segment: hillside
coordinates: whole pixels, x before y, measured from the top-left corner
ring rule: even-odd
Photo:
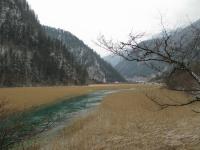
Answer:
[[[59,29],[57,29],[50,27],[44,26],[43,28],[46,32],[50,38],[59,40],[67,47],[74,57],[76,62],[84,66],[86,69],[89,76],[89,79],[93,82],[113,82],[117,81],[121,82],[125,81],[123,77],[109,64],[106,62],[96,53],[82,41],[72,34],[70,32]]]
[[[133,61],[132,62],[125,60],[121,57],[114,55],[115,56],[110,55],[105,57],[104,56],[104,60],[111,64],[126,80],[131,81],[145,81],[151,78],[156,72],[145,64],[144,63],[140,63]]]
[[[171,31],[170,34],[174,43],[179,44],[181,44],[183,50],[188,52],[185,59],[187,59],[194,62],[194,65],[199,63],[200,57],[200,50],[199,52],[197,51],[198,47],[193,48],[194,42],[198,42],[199,42],[196,36],[200,31],[198,31],[198,30],[200,26],[200,20],[195,21],[192,25],[187,26],[184,28],[180,28],[174,31]],[[155,75],[157,72],[150,67],[145,64],[146,63],[141,63],[133,61],[121,60],[116,56],[108,56],[104,58],[108,63],[112,64],[115,69],[125,78],[129,80],[134,80],[134,81],[141,77],[145,79],[148,79]],[[148,45],[151,47],[154,47],[154,40],[157,39],[159,40],[162,35],[162,33],[160,33],[156,38],[141,42],[141,44]],[[165,70],[169,67],[159,62],[154,62],[158,67],[158,65]],[[190,58],[194,59],[190,60]],[[198,44],[195,43],[197,46]],[[198,72],[199,71],[195,72],[198,73]],[[178,44],[177,47],[179,46]]]
[[[36,16],[29,6],[25,0],[1,0],[0,3],[0,45],[0,86],[19,86],[38,85],[73,84],[84,84],[87,80],[87,73],[85,69],[80,65],[74,61],[73,57],[65,46],[58,40],[53,40],[48,38],[42,28]]]
[[[120,63],[122,60],[123,62],[123,58],[119,56],[115,55],[111,55],[113,54],[107,56],[106,55],[103,59],[114,67],[116,67],[116,65]]]
[[[41,26],[33,10],[31,10],[28,4],[25,0],[1,0],[0,3],[0,73],[0,86],[21,86],[44,85],[56,85],[83,84],[87,83],[125,81],[121,75],[92,50],[76,37],[70,33],[65,31]]]
[[[155,70],[152,69],[143,63],[133,62],[125,61],[124,61],[120,62],[120,63],[116,65],[117,70],[127,79],[131,80],[132,81],[140,81],[140,80],[144,81],[149,79],[156,73]]]

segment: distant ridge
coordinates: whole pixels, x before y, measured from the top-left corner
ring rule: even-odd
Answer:
[[[157,72],[149,67],[145,64],[140,62],[140,63],[133,61],[128,61],[121,58],[121,60],[120,61],[119,56],[108,56],[104,58],[108,63],[112,64],[113,67],[126,79],[132,81],[136,81],[141,77],[145,80],[154,77]],[[193,33],[191,30],[193,27],[190,25],[184,28],[177,29],[176,34],[175,38],[174,36],[174,41],[178,41],[184,34],[185,41],[184,46],[188,47],[189,44],[193,41],[194,37]],[[192,23],[192,25],[197,28],[200,28],[200,19]],[[142,41],[147,43],[146,45],[153,43],[151,40],[146,40],[148,41]],[[158,63],[163,67],[161,68],[165,69],[168,67],[164,65],[166,64],[162,64]],[[195,57],[199,59],[195,61],[200,61],[200,56],[199,57]],[[169,34],[174,34],[174,31],[173,31]],[[192,54],[192,49],[187,49],[190,50]],[[159,62],[154,62],[157,63]],[[198,54],[200,55],[200,53]],[[159,36],[158,37],[159,39]]]

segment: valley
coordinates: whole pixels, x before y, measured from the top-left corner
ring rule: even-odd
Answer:
[[[41,1],[31,0],[0,0],[0,150],[200,150],[200,144],[200,27],[199,4],[195,1],[174,1],[144,0],[139,1],[129,0],[124,1],[106,0],[98,1],[92,0],[69,0],[51,1],[45,0]],[[160,13],[160,28],[155,23],[155,15],[154,8],[168,11],[172,14],[170,19],[165,22],[164,18],[169,15]],[[191,13],[193,20],[183,21],[181,15]],[[124,35],[129,28],[131,32],[125,38]],[[180,18],[183,22],[179,27],[177,23]],[[136,27],[136,32],[132,32],[131,26]]]

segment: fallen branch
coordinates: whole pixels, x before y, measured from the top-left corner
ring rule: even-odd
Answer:
[[[159,110],[162,110],[169,107],[180,107],[189,105],[196,102],[200,102],[200,98],[197,98],[188,102],[180,104],[163,104],[157,101],[156,98],[154,98],[152,97],[147,94],[146,93],[146,97],[157,105],[160,106],[161,109]],[[198,113],[198,111],[193,110],[193,111]]]
[[[200,89],[180,89],[172,88],[171,90],[177,91],[190,92],[200,92]]]
[[[193,109],[191,110],[196,113],[200,113],[200,111],[197,111]]]

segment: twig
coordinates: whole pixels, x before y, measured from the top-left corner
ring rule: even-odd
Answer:
[[[160,103],[156,100],[157,99],[150,96],[147,94],[146,93],[146,97],[153,102],[159,106],[160,106],[161,110],[169,107],[180,107],[189,105],[196,102],[200,102],[200,99],[198,98],[197,98],[194,100],[190,101],[186,103],[178,104],[164,104]],[[194,110],[193,110],[194,112],[196,111]]]

